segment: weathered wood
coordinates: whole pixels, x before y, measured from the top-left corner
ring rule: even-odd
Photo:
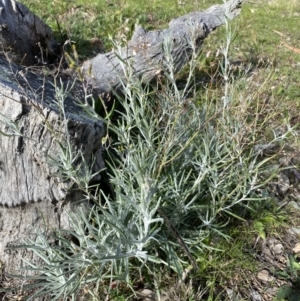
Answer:
[[[5,51],[12,61],[20,64],[33,65],[39,63],[49,63],[57,58],[60,52],[60,48],[58,44],[54,39],[51,29],[39,18],[30,11],[22,4],[13,0],[0,0],[0,50]]]
[[[7,272],[20,267],[23,257],[29,258],[33,255],[25,250],[12,251],[5,248],[9,245],[21,243],[23,238],[27,237],[32,233],[32,229],[44,231],[47,229],[68,228],[68,222],[67,211],[71,209],[72,204],[84,198],[79,191],[71,190],[74,184],[71,180],[66,180],[57,174],[56,167],[50,163],[49,157],[60,159],[59,143],[66,145],[67,138],[75,154],[80,150],[87,164],[93,165],[93,172],[101,170],[105,166],[102,158],[101,139],[104,134],[104,127],[102,121],[97,118],[92,118],[81,108],[75,104],[78,100],[84,100],[84,96],[81,83],[76,83],[72,92],[64,101],[64,109],[67,120],[65,124],[61,108],[56,104],[56,91],[54,87],[54,79],[44,76],[42,72],[34,73],[16,65],[12,62],[31,65],[51,59],[50,54],[55,55],[59,45],[54,41],[51,30],[36,16],[21,4],[12,0],[0,0],[0,48],[5,52],[6,57],[0,55],[0,232],[0,262],[4,263]],[[57,77],[56,85],[60,86],[60,79]],[[71,83],[77,79],[69,77]],[[80,157],[76,163],[80,165]],[[100,177],[93,179],[100,181]]]
[[[135,77],[145,83],[150,81],[168,69],[166,61],[171,60],[174,67],[174,73],[178,72],[192,57],[193,49],[198,52],[204,40],[209,33],[225,23],[227,19],[234,19],[240,12],[243,0],[232,0],[222,5],[216,5],[202,12],[194,12],[171,21],[168,29],[155,31],[147,31],[140,26],[137,26],[132,38],[125,47],[105,54],[100,54],[84,63],[82,69],[87,81],[93,88],[96,93],[101,96],[104,100],[108,100],[113,90],[116,94],[122,91],[122,82],[126,83],[126,75],[124,71],[124,65],[130,66],[131,72],[131,76]]]
[[[49,162],[50,157],[60,159],[59,143],[66,145],[67,138],[75,154],[80,150],[85,158],[86,163],[91,165],[95,159],[93,167],[95,172],[104,168],[104,162],[102,158],[101,139],[104,134],[104,127],[101,120],[91,117],[81,108],[75,104],[78,98],[83,99],[79,84],[73,95],[69,95],[64,102],[64,106],[67,122],[65,127],[62,111],[55,102],[56,97],[52,79],[35,74],[7,62],[5,58],[0,57],[0,196],[0,261],[5,262],[7,267],[14,268],[21,263],[24,253],[19,251],[11,252],[4,249],[10,243],[18,243],[31,232],[30,226],[36,229],[42,229],[46,226],[54,228],[67,227],[66,207],[70,209],[72,201],[76,202],[83,198],[79,192],[70,190],[74,184],[71,180],[65,181],[57,173],[56,167]],[[20,131],[22,136],[18,135],[14,128]],[[77,162],[79,165],[80,157]]]
[[[4,184],[0,190],[0,205],[15,206],[32,202],[45,201],[54,203],[64,199],[71,184],[56,177],[52,177],[55,171],[47,161],[47,156],[59,156],[58,142],[64,143],[69,135],[74,151],[80,149],[84,155],[87,163],[91,162],[93,154],[101,159],[101,138],[104,132],[103,123],[98,119],[90,117],[76,103],[76,95],[70,95],[64,101],[65,110],[68,121],[68,133],[65,132],[62,113],[55,102],[56,97],[54,85],[52,79],[26,71],[6,62],[4,58],[0,58],[0,131],[6,135],[0,135],[1,152],[0,157],[0,182]],[[16,135],[9,124],[11,121],[22,133],[23,137]],[[77,96],[82,98],[81,93]],[[104,165],[100,163],[99,167]]]

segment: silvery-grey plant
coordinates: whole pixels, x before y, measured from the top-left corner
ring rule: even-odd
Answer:
[[[251,209],[253,203],[263,200],[256,192],[269,181],[260,175],[271,158],[261,158],[255,147],[259,123],[248,123],[244,111],[238,109],[253,106],[248,98],[241,99],[235,89],[235,83],[228,80],[230,36],[226,43],[223,53],[226,64],[223,71],[225,87],[223,102],[209,99],[197,94],[193,81],[197,58],[194,48],[186,83],[182,89],[178,87],[168,39],[165,43],[165,79],[156,86],[141,83],[133,74],[131,63],[120,60],[127,78],[122,83],[124,92],[115,122],[107,121],[108,138],[106,139],[107,173],[113,193],[108,196],[102,189],[101,184],[91,189],[89,182],[93,175],[83,159],[80,166],[73,164],[81,154],[74,152],[67,140],[61,147],[61,156],[51,157],[52,161],[67,179],[72,179],[94,205],[90,208],[79,207],[75,212],[70,213],[71,230],[54,231],[55,243],[50,243],[42,233],[37,233],[37,241],[28,239],[24,246],[33,251],[43,262],[39,265],[28,261],[27,269],[37,272],[37,276],[27,278],[32,284],[24,285],[24,289],[36,289],[27,300],[32,300],[39,296],[51,296],[51,300],[70,298],[74,301],[84,291],[95,297],[100,292],[109,294],[113,281],[124,281],[130,286],[134,271],[147,272],[148,276],[155,273],[155,265],[167,265],[173,270],[181,274],[186,266],[192,264],[196,269],[197,259],[205,248],[214,248],[205,240],[212,235],[226,236],[222,229],[232,217],[243,219],[244,213]],[[63,109],[65,91],[58,91],[57,101]],[[272,143],[282,141],[286,134],[272,139]],[[62,114],[65,123],[67,117]],[[101,287],[106,282],[106,288]]]

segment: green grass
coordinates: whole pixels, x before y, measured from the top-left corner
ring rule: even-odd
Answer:
[[[138,1],[134,0],[122,1],[92,1],[74,0],[71,4],[67,1],[40,1],[28,0],[22,2],[27,6],[47,23],[55,33],[58,40],[62,43],[67,39],[74,41],[82,60],[94,55],[91,39],[96,38],[102,40],[105,51],[110,51],[112,47],[110,38],[122,40],[124,42],[129,39],[136,23],[140,24],[150,30],[166,28],[170,20],[186,13],[197,10],[202,10],[223,1],[204,0],[194,1],[159,0],[151,1],[142,0]],[[272,92],[277,97],[283,96],[289,100],[300,99],[299,85],[300,81],[300,72],[294,72],[294,68],[299,68],[300,55],[279,44],[283,41],[292,46],[300,48],[299,42],[298,27],[300,7],[291,1],[288,5],[282,1],[267,1],[272,4],[254,3],[245,3],[241,15],[231,23],[237,32],[237,37],[232,49],[232,59],[240,61],[244,64],[249,64],[259,68],[261,78],[266,77],[272,69],[274,73],[273,82],[269,84],[275,87]],[[224,29],[218,29],[216,33],[211,34],[203,48],[205,54],[212,52],[212,56],[216,52],[219,39],[224,36]],[[283,33],[283,37],[274,32],[274,30]]]
[[[232,63],[232,75],[236,83],[234,96],[244,99],[249,98],[253,103],[245,108],[237,102],[230,111],[238,123],[243,121],[247,135],[240,141],[251,144],[246,138],[250,137],[265,144],[273,137],[273,131],[278,132],[294,116],[298,115],[300,103],[300,54],[285,47],[283,42],[290,46],[300,49],[299,28],[300,8],[296,1],[290,1],[287,6],[285,1],[252,1],[246,2],[239,17],[230,24],[237,34],[230,48],[230,59]],[[22,2],[43,19],[54,31],[58,40],[63,44],[66,38],[74,41],[81,61],[94,55],[97,50],[91,41],[95,37],[101,39],[106,52],[112,48],[111,38],[124,42],[130,38],[136,21],[149,30],[165,28],[171,19],[194,10],[203,9],[223,1],[181,1],[186,3],[180,6],[178,1],[163,0],[145,1],[132,0],[124,1],[71,1],[43,1],[28,0]],[[254,275],[258,268],[251,252],[253,241],[257,236],[262,237],[279,231],[288,221],[284,210],[278,212],[272,198],[266,198],[263,209],[259,201],[257,207],[251,204],[252,210],[248,211],[241,207],[236,207],[230,220],[225,213],[218,216],[220,223],[224,222],[222,233],[212,232],[200,241],[207,247],[193,253],[200,269],[190,277],[206,291],[204,300],[225,300],[224,290],[234,279],[242,285],[247,285],[247,281],[242,275]],[[200,106],[207,100],[213,105],[217,103],[224,90],[224,81],[219,73],[222,57],[218,52],[226,35],[225,29],[221,28],[209,36],[203,46],[202,53],[195,67],[195,79],[199,93],[193,101]],[[173,288],[178,286],[176,273],[165,267],[157,268],[149,262],[147,275],[140,281],[137,268],[134,272],[132,288],[138,287],[142,282],[153,288],[166,289],[170,291],[175,290],[174,294],[180,299],[180,293]],[[133,291],[121,286],[109,293],[112,300],[130,300]],[[185,84],[187,70],[184,70],[177,79],[177,84]],[[299,147],[299,138],[292,137],[287,144],[294,147]],[[193,289],[189,296],[181,297],[187,300],[198,300]],[[188,261],[184,254],[181,254],[183,267]],[[184,228],[184,224],[174,218],[174,223]],[[109,285],[108,280],[103,280],[102,286]],[[102,287],[97,293],[108,293]],[[190,225],[200,226],[195,219]],[[244,74],[245,69],[251,69],[251,73]],[[155,254],[163,251],[155,249]],[[252,137],[251,132],[255,133]]]
[[[108,51],[112,48],[111,37],[115,40],[121,40],[124,42],[130,37],[136,23],[142,24],[146,29],[155,29],[165,27],[172,18],[185,13],[196,9],[202,6],[202,0],[200,4],[188,5],[178,5],[176,1],[169,0],[165,1],[148,1],[144,0],[138,1],[90,1],[74,0],[71,4],[67,1],[39,1],[38,6],[36,1],[22,1],[26,5],[49,25],[54,32],[58,40],[64,42],[64,39],[70,39],[76,42],[80,53],[84,57],[91,54],[88,48],[90,47],[89,43],[90,39],[97,37],[103,41],[105,49]]]

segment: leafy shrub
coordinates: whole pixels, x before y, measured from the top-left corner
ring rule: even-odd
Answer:
[[[101,293],[108,294],[116,281],[125,283],[130,287],[137,272],[150,281],[157,270],[156,266],[165,265],[180,275],[189,264],[197,270],[197,260],[203,250],[212,248],[211,237],[226,236],[222,229],[232,218],[243,219],[255,204],[264,200],[258,191],[269,181],[261,176],[272,158],[261,157],[263,147],[282,142],[288,133],[278,136],[274,135],[269,141],[262,141],[262,133],[269,117],[259,111],[259,101],[252,95],[247,95],[247,87],[239,91],[239,86],[245,79],[235,79],[231,76],[228,56],[231,34],[228,30],[227,42],[222,51],[224,57],[222,69],[224,96],[211,99],[196,92],[193,75],[197,64],[196,52],[191,61],[185,86],[179,89],[174,72],[171,54],[166,51],[165,79],[160,81],[157,85],[143,84],[133,76],[130,64],[120,61],[127,76],[123,82],[124,96],[119,100],[120,107],[113,119],[107,119],[107,135],[103,141],[106,150],[108,182],[113,192],[109,195],[105,193],[101,184],[91,187],[90,182],[93,176],[90,167],[85,165],[83,160],[81,166],[74,167],[74,158],[81,156],[71,149],[70,142],[62,146],[62,155],[51,159],[66,179],[72,179],[83,192],[89,202],[93,204],[92,209],[81,206],[70,214],[71,230],[54,231],[55,244],[51,244],[42,233],[37,233],[37,240],[26,240],[25,247],[33,251],[41,260],[42,264],[28,263],[27,269],[36,272],[36,276],[26,278],[33,281],[23,289],[35,289],[28,300],[45,295],[54,300],[70,298],[75,301],[84,292],[95,298]],[[62,109],[65,95],[62,90],[57,99]]]

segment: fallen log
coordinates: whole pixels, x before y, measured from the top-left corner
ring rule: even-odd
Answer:
[[[168,69],[167,62],[171,61],[174,69],[174,73],[178,72],[191,58],[194,51],[198,52],[204,40],[208,34],[223,24],[228,20],[235,18],[240,12],[243,0],[232,0],[220,5],[214,6],[202,12],[193,12],[171,21],[167,30],[147,31],[140,26],[136,27],[132,38],[124,48],[107,53],[98,55],[94,58],[85,62],[82,67],[82,71],[87,82],[94,90],[95,94],[100,96],[103,100],[108,101],[113,93],[122,93],[122,87],[126,80],[125,68],[130,68],[131,76],[136,78],[144,83],[149,82],[154,79]]]

